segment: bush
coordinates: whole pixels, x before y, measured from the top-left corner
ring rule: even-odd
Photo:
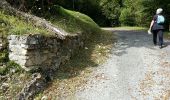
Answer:
[[[132,26],[136,25],[135,22],[135,16],[132,11],[132,10],[128,8],[124,8],[121,12],[121,14],[119,18],[119,20],[121,24],[121,25],[126,26]]]

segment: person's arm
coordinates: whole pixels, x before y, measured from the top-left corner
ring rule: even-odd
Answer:
[[[149,30],[151,31],[151,29],[154,23],[154,20],[152,20],[150,26]]]

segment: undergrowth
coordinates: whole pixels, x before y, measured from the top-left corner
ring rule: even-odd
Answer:
[[[20,65],[16,64],[14,61],[10,61],[8,57],[8,54],[6,50],[2,50],[4,51],[0,51],[0,100],[13,100],[22,89],[23,88],[25,84],[22,83],[25,83],[30,79],[31,73],[28,73],[23,70]]]

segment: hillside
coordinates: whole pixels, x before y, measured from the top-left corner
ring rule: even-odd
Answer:
[[[86,33],[93,33],[99,31],[100,31],[100,29],[99,27],[91,18],[84,14],[77,12],[65,9],[59,6],[58,6],[54,8],[56,10],[54,10],[56,15],[51,16],[46,19],[47,20],[51,23],[52,23],[57,27],[61,28],[61,29],[66,31],[69,33],[81,33],[79,32]],[[52,34],[52,32],[50,32],[40,27],[34,27],[34,24],[30,21],[26,21],[22,19],[24,18],[19,18],[15,16],[11,15],[7,13],[2,10],[0,10],[0,17],[1,27],[0,25],[1,30],[1,34],[19,34],[17,35],[26,34],[31,34],[35,33],[40,34]]]
[[[33,74],[39,70],[29,72],[25,72],[19,65],[14,62],[9,60],[8,55],[7,35],[22,35],[27,34],[31,35],[36,34],[41,34],[48,37],[49,36],[54,36],[55,38],[55,34],[51,31],[47,30],[44,28],[39,26],[35,26],[33,21],[25,20],[25,19],[21,17],[16,16],[1,9],[0,10],[0,35],[5,39],[3,48],[1,48],[0,55],[0,65],[1,63],[0,70],[0,84],[2,89],[0,91],[0,99],[10,99],[17,96],[17,94],[21,91],[25,84],[21,83],[26,83],[30,80],[32,79],[32,75],[35,75]],[[63,8],[58,6],[54,10],[56,15],[50,15],[50,17],[45,16],[40,19],[46,20],[57,28],[57,29],[67,33],[67,35],[78,34],[85,34],[89,36],[92,34],[96,36],[100,36],[99,32],[100,33],[104,33],[103,32],[97,24],[89,17],[81,13],[69,10]]]

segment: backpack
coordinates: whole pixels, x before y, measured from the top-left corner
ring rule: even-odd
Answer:
[[[166,21],[165,20],[164,16],[160,15],[157,16],[157,22],[156,20],[157,24],[162,24]]]

